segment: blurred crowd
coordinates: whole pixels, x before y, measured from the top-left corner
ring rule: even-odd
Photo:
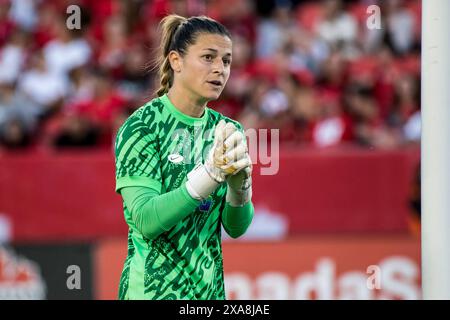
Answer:
[[[163,16],[173,12],[185,16],[205,14],[223,23],[233,35],[233,57],[231,77],[220,100],[209,106],[239,121],[247,128],[279,129],[280,143],[286,145],[325,147],[348,144],[379,148],[395,148],[420,143],[420,39],[421,13],[420,0],[358,0],[354,1],[332,0],[310,1],[266,0],[95,0],[0,0],[0,148],[11,149],[86,147],[97,148],[111,148],[116,130],[132,112],[152,98],[158,83],[155,70],[149,68],[159,42],[158,23]],[[81,28],[72,30],[67,27],[67,19],[76,11],[66,10],[71,5],[78,5],[81,10]],[[379,28],[369,28],[379,21]],[[381,16],[375,16],[379,7]]]

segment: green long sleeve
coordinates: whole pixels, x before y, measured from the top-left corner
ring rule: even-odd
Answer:
[[[222,213],[222,223],[227,233],[233,238],[237,238],[246,232],[253,218],[254,214],[254,207],[251,201],[248,201],[244,206],[240,207],[233,207],[227,202],[224,209]]]
[[[154,189],[146,187],[125,187],[121,189],[121,194],[127,207],[131,213],[132,219],[137,229],[146,237],[150,239],[154,239],[162,233],[167,231],[195,210],[195,208],[199,205],[200,201],[193,199],[189,194],[184,184],[180,187],[167,193],[160,194]]]

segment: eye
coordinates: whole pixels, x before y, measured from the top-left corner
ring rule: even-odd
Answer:
[[[213,60],[213,56],[211,54],[207,54],[202,57],[207,61],[212,61]]]
[[[231,59],[225,58],[227,59],[223,59],[224,66],[225,65],[230,65],[231,63]]]

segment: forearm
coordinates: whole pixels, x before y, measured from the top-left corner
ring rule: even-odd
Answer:
[[[131,213],[133,222],[138,230],[146,237],[150,239],[154,239],[162,233],[169,230],[180,221],[193,212],[200,202],[192,198],[189,194],[184,184],[181,187],[169,192],[163,194],[159,194],[154,189],[143,187],[127,187],[122,189],[121,193],[127,207]]]
[[[232,206],[228,201],[226,204],[223,212],[222,213],[222,223],[227,233],[233,238],[237,238],[245,233],[249,226],[253,218],[254,214],[254,207],[251,201],[249,201],[242,206],[238,207]]]

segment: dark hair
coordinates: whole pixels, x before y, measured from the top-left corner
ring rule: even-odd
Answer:
[[[156,96],[161,96],[168,92],[173,83],[173,72],[168,57],[169,53],[173,50],[177,51],[181,55],[185,54],[189,46],[194,44],[199,34],[218,34],[231,38],[229,31],[220,23],[206,16],[198,16],[187,18],[178,15],[172,14],[163,18],[160,23],[160,29],[162,36],[158,57],[155,61],[153,67],[159,67],[160,88],[156,92]]]

